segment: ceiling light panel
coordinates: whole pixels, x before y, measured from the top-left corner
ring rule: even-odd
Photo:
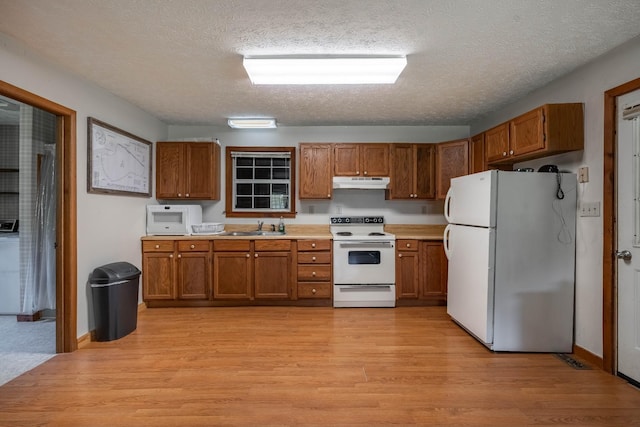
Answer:
[[[271,129],[277,127],[275,119],[255,119],[229,118],[228,123],[229,127],[236,129]]]
[[[244,57],[243,64],[253,84],[259,85],[266,84],[280,85],[321,84],[394,84],[407,63],[405,55],[398,57]]]

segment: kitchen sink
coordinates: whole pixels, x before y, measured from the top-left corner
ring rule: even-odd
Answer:
[[[257,230],[253,231],[233,231],[221,233],[220,235],[225,236],[280,236],[285,235],[285,233],[274,231],[260,231]]]

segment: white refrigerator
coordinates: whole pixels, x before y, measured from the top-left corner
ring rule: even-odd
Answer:
[[[447,312],[456,323],[493,351],[552,352],[563,353],[572,352],[574,313],[576,202],[576,175],[567,173],[517,172],[492,170],[452,179],[445,203],[445,216],[448,222],[444,234],[445,250],[448,260],[448,281]]]

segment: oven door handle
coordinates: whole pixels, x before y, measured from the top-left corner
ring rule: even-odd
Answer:
[[[390,289],[392,285],[379,285],[372,284],[368,285],[351,285],[353,286],[338,285],[340,292],[346,291],[347,292],[369,291],[374,290]]]
[[[363,248],[392,248],[394,247],[392,242],[339,242],[340,248],[354,248],[358,247]]]

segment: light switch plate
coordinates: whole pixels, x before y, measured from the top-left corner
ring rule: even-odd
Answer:
[[[579,215],[582,217],[600,217],[600,202],[581,202],[580,204]]]

